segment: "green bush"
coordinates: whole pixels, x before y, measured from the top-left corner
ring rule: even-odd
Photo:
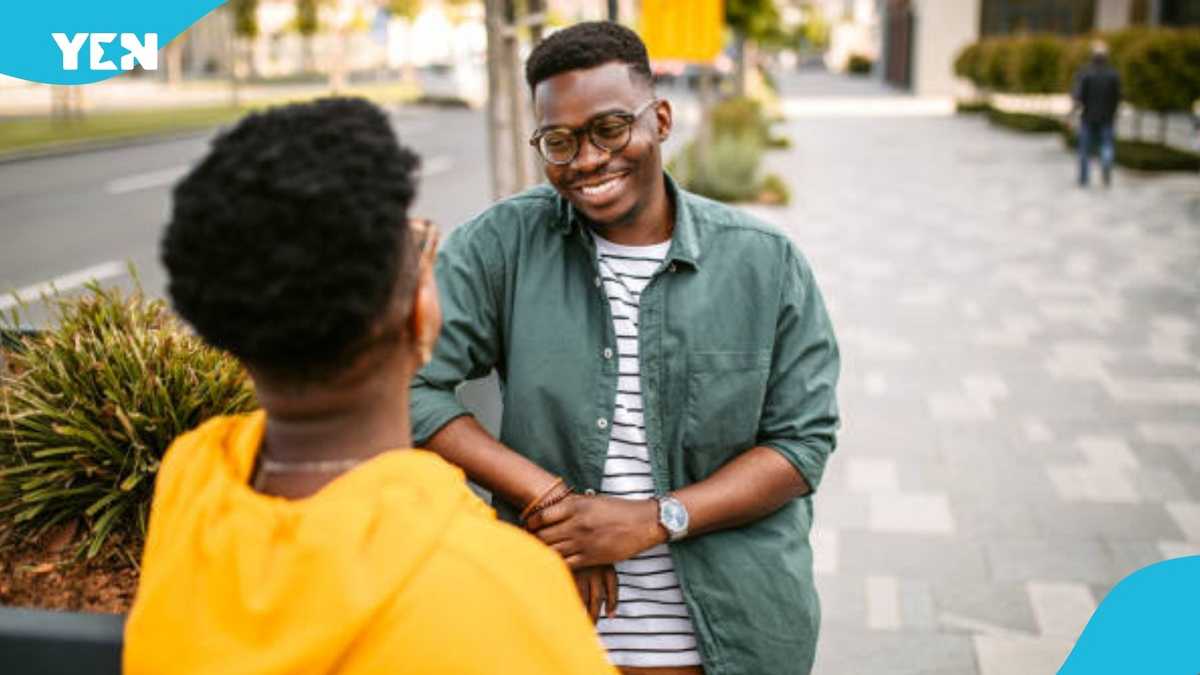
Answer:
[[[873,68],[873,61],[868,57],[861,54],[851,54],[847,63],[847,69],[850,74],[859,75],[866,75],[870,74]]]
[[[996,92],[1010,92],[1013,88],[1012,78],[1015,47],[1015,41],[1007,38],[995,38],[985,41],[979,67],[981,86]]]
[[[0,516],[22,535],[35,539],[56,525],[76,521],[86,527],[78,552],[92,557],[110,542],[131,562],[139,558],[155,476],[162,456],[174,438],[212,416],[251,410],[255,400],[247,377],[232,357],[206,346],[182,327],[162,302],[93,286],[81,298],[52,298],[56,326],[44,333],[22,338],[19,347],[5,351],[6,369],[0,376]]]
[[[1200,154],[1185,151],[1158,143],[1117,139],[1115,146],[1115,161],[1118,165],[1137,170],[1155,172],[1200,172]],[[1078,148],[1078,137],[1074,130],[1066,129],[1064,133],[1064,141],[1071,148]]]
[[[1060,91],[1062,65],[1065,53],[1064,41],[1059,37],[1042,35],[1019,39],[1013,43],[1008,79],[1010,86],[1016,93],[1029,94],[1051,94]]]
[[[761,141],[752,135],[716,135],[707,149],[700,146],[701,141],[691,141],[670,165],[669,170],[684,187],[690,191],[722,202],[752,202],[759,198],[762,184],[758,175],[762,154]]]
[[[1027,133],[1054,133],[1061,132],[1064,125],[1059,119],[1042,115],[1027,113],[1006,112],[992,107],[988,112],[989,121],[993,124],[1010,129]]]
[[[967,79],[978,86],[980,85],[979,72],[979,66],[982,54],[982,48],[980,43],[976,42],[969,45],[962,49],[957,56],[953,66],[955,74],[962,78]]]
[[[1190,111],[1195,100],[1200,97],[1200,36],[1193,32],[1173,31],[1156,31],[1146,33],[1123,48],[1120,66],[1125,97],[1135,107],[1156,112]]]
[[[772,173],[765,177],[760,188],[759,200],[761,203],[775,205],[786,205],[790,203],[791,197],[790,189],[784,180],[777,174]]]
[[[728,135],[752,137],[763,143],[770,135],[769,123],[760,102],[747,97],[731,97],[718,103],[710,110],[710,118],[714,134],[718,136]]]
[[[956,101],[956,112],[962,114],[980,114],[990,112],[992,108],[990,104],[985,101]]]

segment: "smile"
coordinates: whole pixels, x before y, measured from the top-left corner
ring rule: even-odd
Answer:
[[[580,185],[575,188],[579,193],[590,200],[602,199],[613,195],[618,191],[626,174],[618,174],[607,178],[599,182],[584,185]]]

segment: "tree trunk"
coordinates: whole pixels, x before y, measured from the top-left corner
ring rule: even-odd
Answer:
[[[736,33],[735,44],[735,77],[734,84],[735,96],[743,98],[746,94],[747,41],[745,35],[739,31]]]

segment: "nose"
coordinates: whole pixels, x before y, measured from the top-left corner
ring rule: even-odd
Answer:
[[[575,158],[570,162],[570,167],[574,172],[585,175],[594,173],[604,166],[611,157],[611,153],[596,146],[586,134],[580,140],[580,146]]]

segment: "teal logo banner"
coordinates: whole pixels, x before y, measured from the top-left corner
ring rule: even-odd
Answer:
[[[5,19],[0,24],[0,74],[46,84],[77,85],[98,82],[139,67],[146,70],[158,70],[158,51],[226,0],[44,0],[40,2],[10,3],[5,9]]]
[[[1169,560],[1146,567],[1128,576],[1110,591],[1093,615],[1061,670],[1059,675],[1129,674],[1195,675],[1200,672],[1200,555]]]

